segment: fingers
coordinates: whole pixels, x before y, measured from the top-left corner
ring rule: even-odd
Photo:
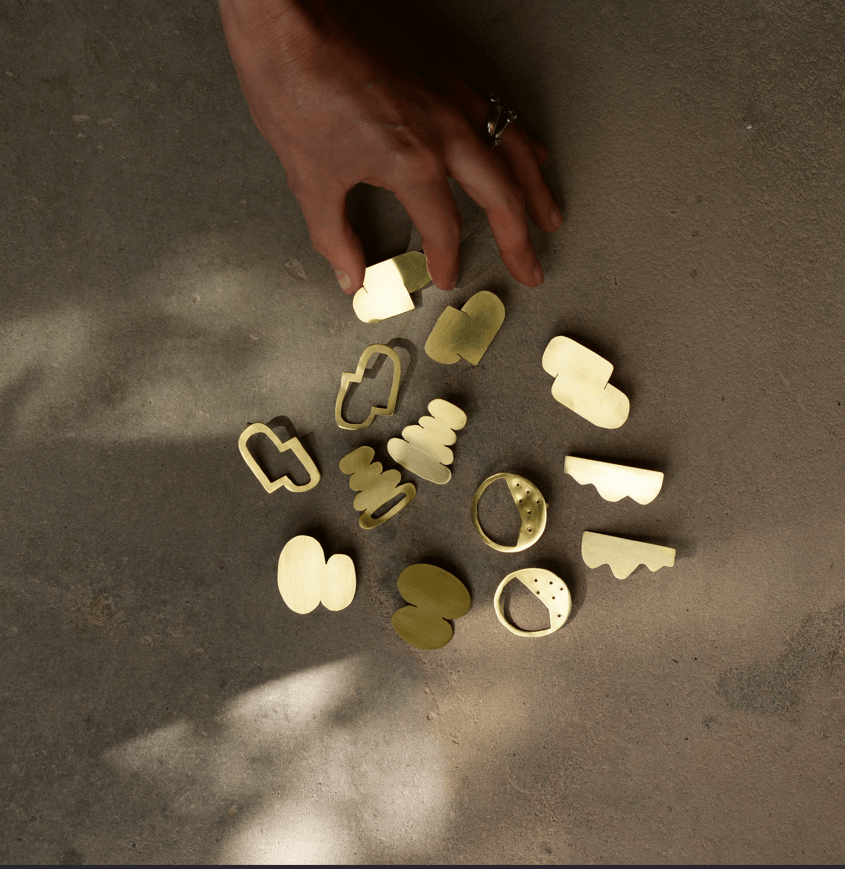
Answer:
[[[526,132],[526,136],[528,137],[533,152],[539,164],[543,165],[549,157],[550,153],[549,149],[540,142],[532,137]]]
[[[504,263],[514,277],[530,287],[543,282],[543,272],[531,241],[525,216],[526,209],[535,224],[546,231],[554,231],[562,222],[557,207],[539,170],[539,164],[548,157],[548,149],[515,124],[510,125],[503,135],[501,145],[496,149],[502,156],[495,154],[477,133],[486,118],[486,101],[456,75],[448,71],[445,76],[468,122],[458,146],[452,149],[449,172],[486,212]]]
[[[525,214],[526,198],[522,187],[506,166],[478,136],[468,129],[448,156],[449,174],[454,177],[472,199],[484,209],[505,266],[514,278],[528,286],[536,286],[543,282],[543,272],[530,238]]]
[[[563,222],[563,217],[540,171],[536,154],[535,141],[521,128],[516,127],[512,130],[512,134],[506,142],[504,137],[499,148],[525,194],[526,208],[531,219],[537,227],[547,232],[554,232]]]
[[[299,189],[293,191],[298,200],[309,231],[312,245],[316,251],[326,258],[333,268],[340,287],[346,294],[354,294],[363,284],[366,263],[364,252],[359,238],[353,231],[347,215],[346,192],[339,185],[328,190],[322,188],[316,193]]]
[[[422,237],[429,273],[434,284],[442,290],[452,290],[457,283],[459,271],[459,247],[463,222],[448,183],[445,171],[441,168],[426,180],[399,188],[395,192]]]

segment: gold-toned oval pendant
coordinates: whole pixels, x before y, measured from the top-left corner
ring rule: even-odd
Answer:
[[[525,550],[537,542],[545,530],[547,519],[547,505],[542,495],[534,484],[520,475],[504,472],[488,477],[476,491],[471,504],[471,515],[474,528],[484,542],[498,552],[517,552]],[[478,517],[478,507],[481,497],[490,485],[500,479],[505,480],[520,517],[521,524],[517,542],[510,546],[493,541],[484,531]]]
[[[353,296],[353,309],[357,317],[365,323],[375,323],[415,309],[410,293],[420,289],[431,281],[427,268],[427,262],[424,254],[418,251],[410,251],[391,259],[372,265],[365,270],[363,285]]]
[[[537,638],[546,636],[560,629],[567,621],[571,612],[572,603],[570,593],[564,581],[550,571],[540,568],[525,568],[511,573],[502,580],[497,589],[494,598],[494,608],[498,619],[511,633],[522,637]],[[510,623],[504,615],[501,600],[503,590],[513,579],[517,579],[543,603],[549,611],[550,627],[539,631],[525,631]]]

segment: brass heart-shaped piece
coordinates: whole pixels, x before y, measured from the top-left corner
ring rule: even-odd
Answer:
[[[279,438],[267,425],[260,423],[254,423],[247,427],[240,436],[238,444],[241,455],[248,466],[267,492],[271,493],[282,487],[292,492],[304,492],[313,488],[320,482],[320,473],[313,461],[298,438],[294,437],[282,442]],[[262,469],[250,451],[247,443],[250,437],[256,434],[265,434],[281,453],[292,451],[308,473],[310,478],[307,484],[300,485],[294,484],[287,475],[272,482]]]
[[[342,373],[340,390],[337,397],[335,411],[335,419],[338,426],[346,430],[358,430],[368,427],[374,420],[377,415],[393,415],[396,406],[401,372],[401,361],[396,351],[384,344],[375,344],[367,347],[360,358],[355,373]],[[386,355],[391,361],[393,365],[393,376],[391,388],[387,403],[384,407],[372,407],[367,418],[362,423],[353,423],[343,419],[342,408],[344,400],[351,384],[362,382],[369,359],[378,354]]]

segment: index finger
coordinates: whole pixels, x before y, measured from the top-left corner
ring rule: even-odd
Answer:
[[[543,282],[543,272],[529,235],[524,191],[518,181],[487,145],[467,125],[467,129],[447,156],[447,166],[449,173],[478,205],[484,209],[505,266],[513,277],[527,286],[537,286]]]

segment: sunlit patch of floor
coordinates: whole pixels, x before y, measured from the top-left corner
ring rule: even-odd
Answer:
[[[214,722],[214,732],[202,732],[190,722],[180,721],[107,752],[108,763],[155,783],[175,814],[194,816],[198,825],[228,814],[226,833],[217,858],[224,863],[332,863],[365,861],[393,852],[424,857],[445,832],[450,796],[444,758],[436,737],[428,724],[416,673],[388,673],[367,654],[310,669],[267,683],[232,700]]]

